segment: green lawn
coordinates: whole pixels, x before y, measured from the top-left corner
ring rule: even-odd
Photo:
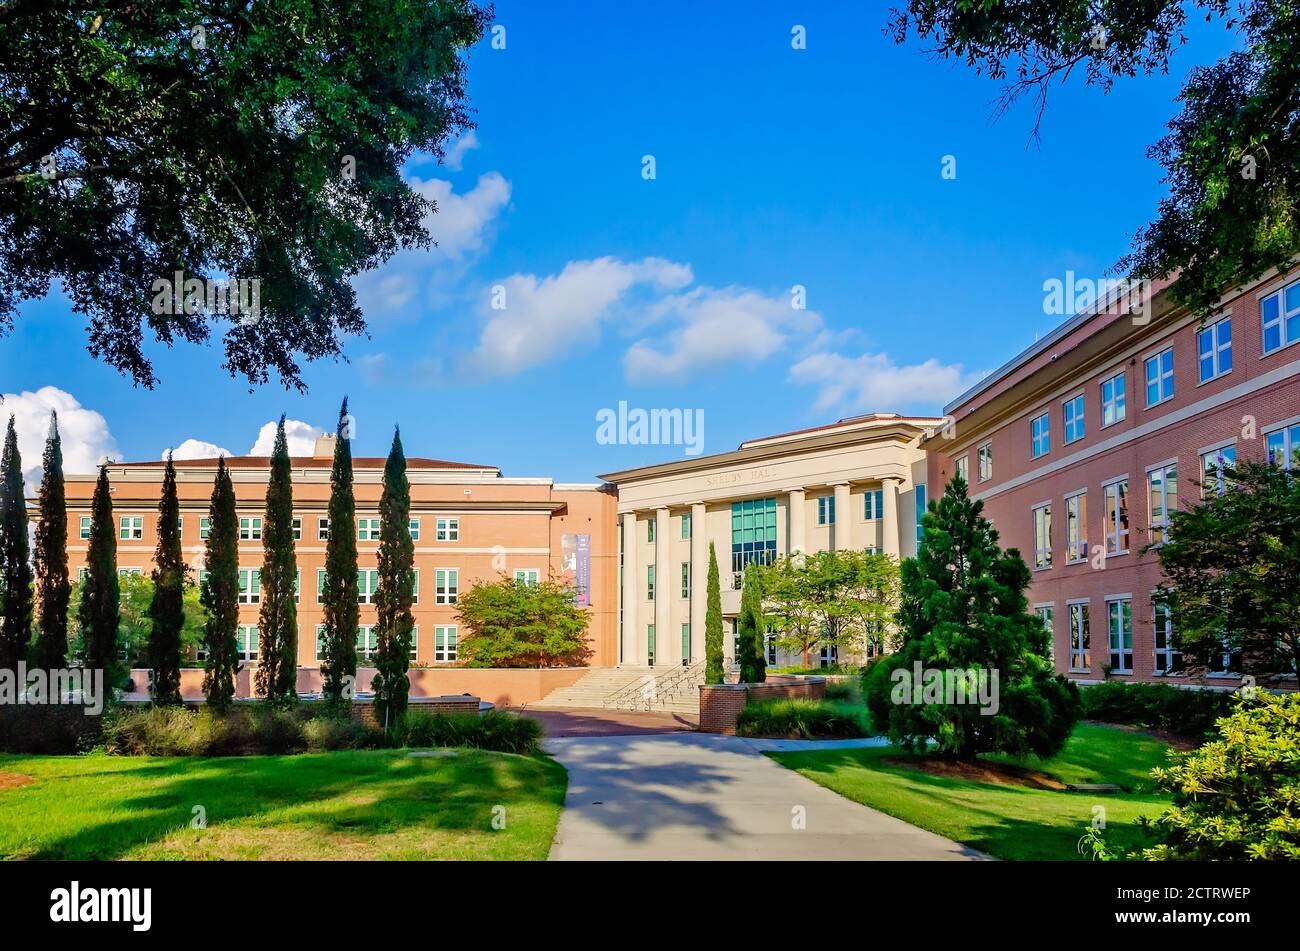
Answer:
[[[994,758],[1032,768],[1068,783],[1114,783],[1132,791],[1119,794],[1055,791],[996,785],[933,775],[896,766],[885,766],[881,760],[901,755],[893,748],[849,749],[767,754],[787,767],[848,798],[1003,859],[1030,860],[1079,859],[1077,841],[1092,822],[1096,805],[1105,808],[1106,841],[1122,848],[1137,845],[1142,839],[1134,823],[1139,815],[1157,816],[1168,800],[1155,792],[1148,774],[1152,767],[1166,763],[1167,744],[1144,735],[1095,725],[1079,725],[1061,755],[1048,760]]]
[[[87,859],[546,859],[559,817],[567,783],[564,767],[548,759],[457,748],[450,756],[412,757],[400,750],[337,752],[292,756],[180,758],[93,755],[64,757],[0,756],[0,858]],[[190,828],[196,805],[206,813],[207,829]],[[15,785],[22,775],[35,778],[31,784]],[[493,828],[497,816],[504,816],[504,829]]]

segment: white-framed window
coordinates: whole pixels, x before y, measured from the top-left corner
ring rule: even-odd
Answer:
[[[142,540],[143,536],[143,524],[144,520],[142,516],[122,516],[119,520],[119,538],[122,540]]]
[[[239,520],[239,539],[242,541],[260,541],[262,538],[262,518],[258,517],[241,517]]]
[[[1165,544],[1169,539],[1169,512],[1177,507],[1177,467],[1175,462],[1149,470],[1147,474],[1151,539],[1153,544]]]
[[[1051,507],[1050,502],[1036,506],[1032,510],[1035,544],[1035,569],[1050,568],[1052,563],[1051,517]]]
[[[1050,452],[1050,414],[1044,413],[1031,420],[1031,457],[1037,458]]]
[[[1229,372],[1233,368],[1231,322],[1230,317],[1226,317],[1198,331],[1196,336],[1197,342],[1198,366],[1199,381],[1203,383]]]
[[[823,495],[818,498],[818,515],[817,520],[819,525],[826,525],[833,524],[835,520],[835,500],[833,495]]]
[[[1280,290],[1260,299],[1260,308],[1262,328],[1262,352],[1268,354],[1300,339],[1300,280]]]
[[[1114,597],[1106,599],[1109,654],[1109,666],[1113,673],[1131,673],[1133,654],[1133,632],[1131,599],[1127,597]]]
[[[293,598],[295,603],[300,603],[301,593],[301,569],[295,569],[295,573],[293,585]]]
[[[417,662],[419,653],[418,649],[419,641],[419,625],[413,625],[410,634],[410,643],[409,658],[411,662]]]
[[[960,477],[963,481],[969,484],[970,480],[969,475],[969,454],[956,458],[954,469],[956,477]]]
[[[1155,654],[1154,673],[1167,675],[1181,671],[1182,665],[1182,656],[1175,643],[1171,606],[1163,603],[1154,603],[1153,610],[1154,648]]]
[[[1076,672],[1086,672],[1090,670],[1090,631],[1089,604],[1085,601],[1067,603],[1070,626],[1070,670]]]
[[[435,625],[434,630],[434,662],[453,662],[457,660],[458,627],[454,625]]]
[[[292,536],[295,541],[300,541],[302,538],[302,517],[294,516],[291,520]]]
[[[1126,415],[1125,384],[1125,374],[1121,372],[1101,382],[1102,427],[1108,426],[1124,419]]]
[[[459,518],[447,517],[449,518],[437,518],[435,522],[435,541],[459,541]]]
[[[330,521],[328,517],[318,517],[318,540],[327,541],[330,536]]]
[[[993,453],[991,442],[981,445],[977,450],[977,470],[978,480],[981,482],[989,481],[993,475]]]
[[[237,637],[236,642],[238,659],[243,662],[257,662],[260,645],[258,625],[239,625],[237,629]]]
[[[680,526],[681,535],[680,536],[682,540],[691,540],[693,527],[692,522],[692,514],[688,512],[684,512],[680,517],[681,528]]]
[[[1209,667],[1209,675],[1214,676],[1230,676],[1240,674],[1241,670],[1241,653],[1240,648],[1234,648],[1229,637],[1225,635],[1222,641],[1222,649],[1212,657]]]
[[[514,581],[526,584],[533,586],[537,586],[539,582],[539,570],[534,568],[516,568],[513,573]]]
[[[1120,479],[1103,486],[1105,551],[1108,556],[1126,553],[1129,549],[1128,479]]]
[[[647,568],[646,599],[649,601],[655,601],[656,585],[656,578],[655,565],[649,565]]]
[[[412,603],[414,605],[419,605],[419,586],[420,572],[418,568],[413,568],[413,580]]]
[[[377,653],[377,636],[373,625],[363,625],[358,627],[356,642],[356,651],[358,660],[370,661],[374,659]]]
[[[142,576],[144,570],[140,567],[124,567],[118,569],[118,577]]]
[[[1065,497],[1065,507],[1067,542],[1067,563],[1075,563],[1087,560],[1088,554],[1087,531],[1087,495],[1085,490]]]
[[[89,539],[91,526],[91,516],[81,516],[79,520],[79,537],[84,540]]]
[[[409,518],[408,526],[411,539],[418,542],[420,539],[420,518],[416,517]]]
[[[380,518],[375,518],[368,517],[358,519],[358,533],[357,537],[359,541],[378,541],[380,536]]]
[[[199,534],[200,540],[206,540],[209,538],[211,529],[211,518],[206,516],[200,517],[199,524]]]
[[[924,534],[923,519],[927,509],[927,483],[916,483],[914,487],[915,513],[915,532],[918,545],[923,541]]]
[[[324,644],[323,637],[325,629],[325,625],[319,623],[315,628],[315,659],[319,662],[325,660],[324,651]]]
[[[322,568],[318,568],[316,573],[317,577],[317,603],[321,603],[323,599],[326,577],[326,570]]]
[[[446,605],[458,603],[458,583],[459,574],[458,569],[446,568],[438,568],[435,573],[435,603],[439,605]]]
[[[365,605],[374,604],[378,586],[378,568],[374,569],[359,569],[357,574],[358,578],[358,604]]]
[[[1235,445],[1228,445],[1217,449],[1201,454],[1202,485],[1201,490],[1203,498],[1208,492],[1222,495],[1226,489],[1225,469],[1235,468],[1236,460]]]
[[[863,493],[864,503],[864,518],[867,520],[875,520],[883,518],[883,490],[869,490]]]
[[[1295,424],[1264,433],[1267,460],[1271,464],[1279,465],[1288,470],[1300,466],[1300,424]]]
[[[1081,394],[1063,403],[1063,443],[1068,444],[1083,438],[1085,434],[1085,405],[1084,396]]]
[[[80,566],[78,569],[77,579],[79,583],[84,583],[89,574],[89,568],[85,566]]]
[[[681,598],[685,599],[689,599],[691,595],[691,562],[685,561],[680,564]]]
[[[1048,655],[1054,666],[1054,604],[1038,604],[1034,608],[1047,635]]]
[[[1144,360],[1146,388],[1146,405],[1150,407],[1172,398],[1174,394],[1174,380],[1173,349],[1170,347]]]
[[[239,583],[238,604],[260,604],[260,569],[248,568],[241,568],[238,573]]]
[[[656,534],[656,521],[653,516],[647,523],[647,542],[652,544],[655,542]]]

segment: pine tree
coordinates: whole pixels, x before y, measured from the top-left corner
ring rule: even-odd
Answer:
[[[414,621],[411,609],[414,595],[414,544],[409,530],[410,491],[400,433],[396,431],[385,466],[380,507],[380,541],[378,551],[378,585],[376,593],[376,672],[373,682],[376,718],[385,728],[405,713],[409,694],[409,679],[407,674]]]
[[[167,455],[159,507],[157,531],[158,539],[152,575],[153,593],[149,608],[151,628],[147,654],[153,673],[153,701],[161,705],[180,705],[180,647],[183,622],[183,600],[186,569],[183,560],[175,468],[170,451]]]
[[[78,620],[83,642],[85,666],[91,670],[103,670],[106,685],[119,685],[124,678],[118,648],[120,618],[119,585],[116,567],[116,533],[113,521],[112,501],[106,467],[101,466],[93,498],[87,560],[87,574],[82,589],[82,597],[78,612]]]
[[[323,693],[327,700],[336,701],[351,691],[357,668],[356,642],[359,616],[357,551],[355,530],[355,504],[353,492],[353,473],[346,397],[340,411],[331,475],[331,494],[329,504],[329,535],[326,548],[325,577],[321,596],[323,611],[321,672],[323,680]]]
[[[17,444],[15,421],[11,414],[0,460],[0,669],[16,670],[19,662],[26,659],[33,611],[32,570],[28,557],[28,521],[21,458]]]
[[[738,623],[738,661],[740,668],[740,680],[744,683],[760,683],[765,681],[766,665],[764,655],[764,640],[765,626],[762,608],[762,580],[760,571],[757,565],[752,564],[746,567]]]
[[[710,541],[705,626],[705,648],[706,664],[705,681],[709,684],[722,684],[725,678],[723,655],[723,625],[721,605],[719,572],[714,544]]]
[[[238,574],[238,522],[235,495],[232,482],[222,456],[219,460],[209,511],[209,527],[204,564],[205,570],[200,589],[201,602],[207,613],[204,634],[206,666],[203,688],[210,706],[218,712],[225,712],[235,694],[235,679],[239,668],[237,644],[239,579]]]
[[[56,414],[52,412],[43,458],[43,474],[38,503],[39,517],[36,531],[34,559],[38,608],[34,666],[47,670],[65,667],[67,660],[70,586],[67,550],[67,516],[61,445]]]
[[[290,704],[296,701],[297,661],[297,622],[295,596],[296,563],[292,521],[293,513],[291,465],[282,415],[278,423],[270,464],[271,472],[266,494],[263,534],[264,555],[260,578],[261,602],[259,621],[259,664],[256,675],[257,692],[276,704]]]

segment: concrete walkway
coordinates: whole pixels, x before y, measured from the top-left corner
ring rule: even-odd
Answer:
[[[879,739],[815,742],[746,739],[694,733],[649,736],[565,737],[549,739],[544,746],[569,770],[569,782],[564,809],[550,855],[551,860],[908,860],[968,860],[986,858],[981,853],[839,796],[762,755],[763,749],[795,749],[879,745]]]

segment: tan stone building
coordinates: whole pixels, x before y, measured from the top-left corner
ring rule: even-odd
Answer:
[[[749,562],[767,563],[790,552],[841,549],[871,550],[905,558],[916,554],[918,514],[925,509],[927,468],[921,438],[944,423],[941,418],[876,414],[846,419],[830,425],[745,441],[737,450],[602,475],[618,489],[621,591],[617,654],[620,666],[677,665],[703,660],[709,542],[714,544],[719,564],[724,622],[724,655],[732,662],[742,572]],[[783,665],[798,659],[780,656],[769,643],[768,663]],[[832,650],[821,656],[823,664],[836,660]]]

